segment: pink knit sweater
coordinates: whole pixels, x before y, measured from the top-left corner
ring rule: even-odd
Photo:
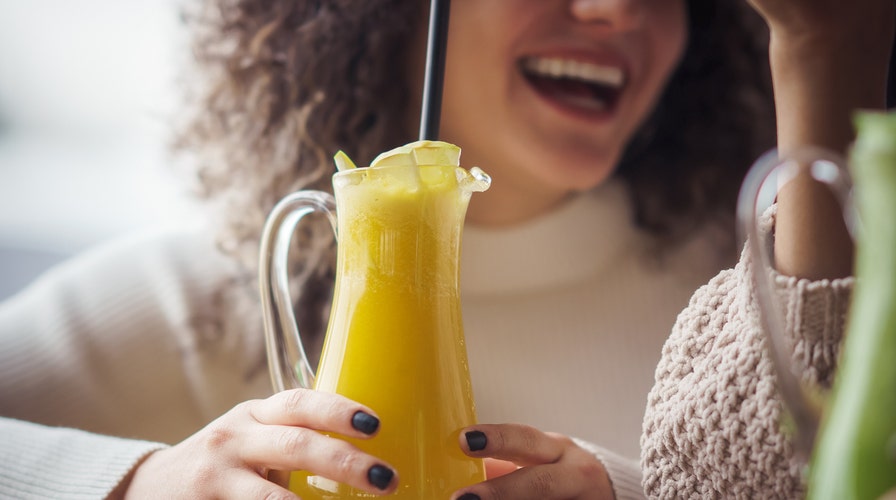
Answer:
[[[760,328],[751,275],[753,265],[746,250],[737,266],[720,274],[696,292],[687,308],[681,313],[665,346],[655,374],[655,384],[648,397],[641,442],[641,459],[644,492],[651,498],[798,498],[804,495],[804,463],[795,456],[790,437],[782,432],[782,404],[777,394],[772,363],[767,351],[765,338]],[[825,387],[831,384],[853,279],[810,281],[774,275],[773,281],[785,310],[785,325],[792,348],[792,359],[805,381]]]

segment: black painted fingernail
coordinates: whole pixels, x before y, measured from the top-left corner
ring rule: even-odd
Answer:
[[[479,431],[468,431],[465,435],[470,451],[479,451],[484,449],[487,444],[487,440],[486,436],[483,432]]]
[[[379,419],[363,411],[357,411],[352,418],[352,425],[356,430],[369,435],[377,431],[380,423]]]
[[[369,469],[367,474],[369,482],[379,489],[384,490],[388,487],[394,476],[394,472],[390,469],[381,465],[374,465]]]
[[[457,500],[481,500],[479,496],[473,493],[466,493],[458,498]]]

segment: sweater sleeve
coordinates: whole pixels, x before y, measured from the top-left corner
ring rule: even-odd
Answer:
[[[262,395],[270,389],[263,370],[255,370],[255,378],[249,379],[250,366],[263,364],[263,336],[236,332],[225,337],[215,326],[216,296],[233,278],[229,260],[216,252],[212,238],[198,230],[176,228],[137,234],[94,248],[49,271],[20,293],[0,305],[0,412],[2,416],[51,426],[72,427],[99,433],[173,443],[179,441],[241,401]]]
[[[776,390],[773,364],[767,352],[752,286],[752,263],[746,251],[735,268],[724,271],[695,293],[687,308],[681,313],[665,346],[655,374],[655,384],[648,397],[641,441],[643,485],[648,498],[801,498],[805,492],[802,477],[805,462],[796,456],[789,436],[782,431],[783,410]],[[796,373],[802,373],[805,382],[826,387],[832,380],[854,278],[814,281],[781,276],[771,271],[774,285],[785,312],[785,333],[788,337]]]
[[[641,484],[642,480],[640,466],[637,460],[628,459],[606,449],[586,441],[573,437],[574,442],[580,447],[597,457],[605,467],[611,483],[616,500],[644,500],[645,496]]]
[[[49,427],[0,417],[0,498],[41,498],[94,499],[106,498],[130,471],[137,464],[148,454],[165,446],[158,443],[109,437],[67,428]]]

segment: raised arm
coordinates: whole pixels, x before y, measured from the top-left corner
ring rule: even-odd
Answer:
[[[896,21],[896,3],[891,0],[864,0],[853,2],[834,0],[749,0],[767,21],[771,32],[770,59],[775,95],[779,149],[783,156],[803,146],[819,146],[844,155],[853,137],[852,114],[856,109],[881,109],[885,107],[888,66]],[[776,266],[780,272],[796,277],[814,279],[843,277],[852,273],[852,246],[835,201],[826,188],[808,178],[799,177],[783,187],[779,194],[775,246]]]

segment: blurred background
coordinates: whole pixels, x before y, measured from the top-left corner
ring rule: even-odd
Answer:
[[[184,164],[176,167],[167,152],[169,133],[180,94],[177,81],[189,56],[185,30],[180,20],[179,0],[26,0],[0,0],[0,300],[17,290],[45,268],[81,250],[122,233],[197,216],[197,210],[188,195]]]

